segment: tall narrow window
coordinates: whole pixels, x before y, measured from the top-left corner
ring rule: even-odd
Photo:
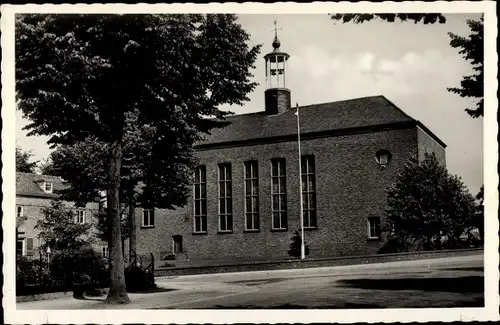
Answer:
[[[259,192],[258,183],[258,165],[257,161],[249,161],[244,163],[245,173],[245,212],[246,230],[253,231],[259,230],[259,201],[258,190]]]
[[[152,209],[143,209],[143,222],[142,226],[145,227],[154,227],[155,223],[154,216],[154,210]]]
[[[231,170],[231,164],[220,164],[219,167],[219,231],[224,232],[230,232],[233,230],[232,207],[232,193]]]
[[[368,235],[369,239],[379,239],[380,237],[380,217],[369,217],[368,220]]]
[[[271,169],[272,187],[271,191],[272,195],[272,228],[276,230],[287,230],[287,208],[286,185],[286,168],[284,159],[273,159],[271,162]]]
[[[206,170],[205,166],[198,166],[195,171],[194,180],[194,219],[194,233],[207,233],[207,208],[206,185]]]
[[[303,156],[301,163],[302,190],[303,208],[303,224],[304,228],[317,228],[316,208],[315,185],[315,173],[314,156]]]

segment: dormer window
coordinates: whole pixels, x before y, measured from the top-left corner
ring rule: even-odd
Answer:
[[[53,183],[51,182],[45,182],[44,185],[44,191],[47,193],[52,193],[53,191]]]

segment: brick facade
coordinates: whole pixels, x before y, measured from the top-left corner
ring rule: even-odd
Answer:
[[[290,109],[291,105],[291,93],[289,89],[283,88],[275,88],[271,89],[267,89],[265,92],[265,102],[266,112],[269,114],[279,114],[284,112],[289,109]]]
[[[141,254],[153,253],[160,258],[173,252],[173,236],[182,236],[183,254],[177,254],[179,259],[204,260],[268,260],[287,257],[293,231],[300,230],[300,207],[298,175],[298,154],[297,141],[271,142],[264,144],[254,144],[199,150],[198,157],[201,165],[206,166],[207,212],[207,234],[193,234],[193,203],[190,199],[185,207],[171,211],[155,210],[155,227],[142,228],[142,210],[137,208],[137,251]],[[368,217],[382,217],[386,202],[385,190],[394,180],[409,157],[425,151],[434,152],[444,161],[444,148],[424,131],[414,125],[405,128],[305,139],[301,141],[301,154],[313,156],[315,161],[317,229],[305,231],[305,238],[310,250],[310,257],[324,257],[369,254],[375,254],[383,243],[383,239],[373,240],[368,238]],[[273,231],[271,223],[271,161],[275,158],[284,158],[286,162],[286,181],[288,224],[288,231]],[[244,187],[244,161],[254,160],[258,162],[260,231],[256,232],[245,232]],[[232,207],[234,228],[232,233],[218,233],[218,165],[222,163],[230,163],[232,168]],[[393,155],[391,160],[384,169],[376,162],[375,155],[379,149],[386,149]]]
[[[445,146],[434,139],[429,130],[425,130],[423,126],[417,126],[418,155],[420,161],[425,158],[425,153],[435,153],[436,157],[437,157],[438,161],[444,165],[446,165]]]

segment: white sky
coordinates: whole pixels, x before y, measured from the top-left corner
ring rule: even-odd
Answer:
[[[483,119],[471,119],[464,111],[471,101],[448,92],[445,88],[458,86],[462,77],[472,71],[469,63],[463,60],[456,50],[450,47],[447,32],[452,32],[465,36],[470,35],[465,19],[480,19],[478,14],[460,14],[446,15],[447,24],[426,25],[410,23],[389,23],[374,21],[362,24],[333,22],[326,15],[240,15],[239,22],[251,36],[251,44],[263,44],[260,58],[256,61],[255,79],[260,84],[250,96],[250,101],[243,107],[231,107],[232,111],[239,114],[264,110],[264,87],[265,83],[263,55],[272,50],[274,19],[278,18],[279,37],[281,41],[281,50],[291,54],[288,66],[287,86],[292,92],[292,102],[304,105],[375,95],[384,95],[409,115],[423,123],[447,144],[447,164],[449,171],[462,177],[472,194],[476,194],[483,182]],[[26,150],[32,150],[36,160],[46,159],[50,151],[46,143],[47,137],[28,137],[22,129],[28,122],[22,118],[22,113],[16,111],[16,144]]]

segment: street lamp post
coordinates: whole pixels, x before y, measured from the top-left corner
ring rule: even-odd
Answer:
[[[47,266],[49,270],[50,268],[50,257],[51,251],[50,247],[47,247],[47,251],[46,249],[47,255]]]
[[[296,113],[297,119],[298,145],[298,151],[299,173],[299,187],[300,207],[300,211],[301,233],[301,259],[305,259],[305,246],[304,233],[303,210],[303,199],[302,176],[302,171],[301,154],[300,131],[299,110],[299,106],[297,102],[296,106],[297,110]]]

